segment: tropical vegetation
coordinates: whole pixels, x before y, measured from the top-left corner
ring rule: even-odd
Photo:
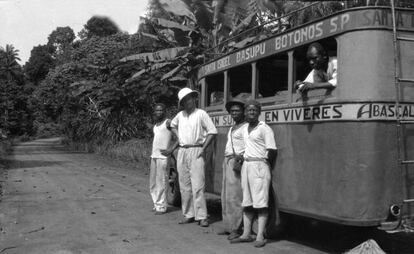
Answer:
[[[0,48],[0,129],[4,135],[30,135],[40,137],[63,135],[75,142],[109,146],[132,139],[149,137],[150,133],[146,123],[151,121],[151,106],[156,102],[163,102],[167,105],[171,115],[177,111],[176,93],[180,88],[190,85],[197,87],[194,73],[201,64],[213,58],[308,21],[348,7],[370,4],[387,4],[389,1],[375,0],[331,1],[311,2],[307,1],[235,0],[150,0],[146,17],[141,17],[138,32],[131,35],[120,31],[116,24],[106,17],[94,16],[88,20],[76,38],[74,31],[69,27],[58,27],[50,33],[46,44],[33,47],[29,61],[22,67],[19,63],[18,50],[11,45]],[[411,5],[410,1],[399,1],[400,4]]]

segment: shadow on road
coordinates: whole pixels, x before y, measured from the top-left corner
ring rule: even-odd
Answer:
[[[342,253],[357,246],[362,243],[370,239],[375,240],[384,251],[389,254],[410,254],[414,253],[414,233],[398,233],[390,234],[373,227],[363,227],[347,226],[313,220],[297,216],[289,216],[289,223],[285,232],[284,239],[302,244],[329,253]]]
[[[9,159],[5,160],[5,162],[8,166],[8,170],[27,168],[47,167],[59,165],[66,163],[68,162],[66,161],[56,161],[36,160],[22,160]]]
[[[373,227],[363,227],[347,226],[324,222],[298,216],[282,214],[286,224],[282,234],[279,235],[277,239],[270,239],[269,242],[276,242],[281,240],[285,240],[307,246],[314,249],[329,253],[343,253],[370,239],[374,239],[387,254],[414,254],[414,233],[398,233],[390,234]],[[212,224],[222,220],[221,215],[221,208],[220,199],[207,199],[207,203],[209,215],[209,219]]]

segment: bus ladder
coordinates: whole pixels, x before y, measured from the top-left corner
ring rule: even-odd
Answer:
[[[396,95],[395,99],[397,138],[397,150],[398,166],[401,173],[403,198],[400,204],[400,213],[398,222],[393,231],[411,231],[414,229],[412,226],[412,217],[410,221],[410,204],[414,203],[414,197],[408,197],[408,191],[409,184],[406,175],[407,170],[409,166],[414,164],[414,159],[410,159],[406,158],[406,132],[404,131],[407,125],[411,125],[414,126],[414,120],[409,120],[401,119],[399,109],[401,102],[402,87],[406,85],[414,85],[414,79],[406,79],[400,76],[401,72],[400,41],[414,43],[414,38],[405,37],[398,34],[396,20],[395,0],[390,0],[392,20],[393,32],[394,67],[394,78]],[[407,211],[407,214],[403,215],[404,211]]]

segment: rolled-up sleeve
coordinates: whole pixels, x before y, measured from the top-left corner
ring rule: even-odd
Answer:
[[[179,114],[181,113],[179,113],[171,120],[170,127],[176,129],[178,128],[179,118]]]
[[[277,149],[275,140],[273,131],[269,126],[265,126],[263,129],[264,138],[266,149]]]
[[[331,59],[328,65],[328,69],[327,72],[329,80],[328,81],[331,85],[336,87],[337,83],[337,60],[338,59],[335,58]]]
[[[208,135],[212,134],[216,134],[218,133],[216,128],[213,122],[208,114],[204,111],[202,111],[203,113],[201,115],[201,121],[203,128],[206,130],[207,134]]]

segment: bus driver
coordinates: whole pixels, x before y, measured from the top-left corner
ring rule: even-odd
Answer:
[[[308,48],[307,53],[307,58],[312,69],[304,81],[297,80],[295,84],[295,88],[300,92],[304,93],[310,90],[321,89],[335,89],[337,82],[337,57],[328,57],[327,53],[321,44],[317,42],[311,44]]]

